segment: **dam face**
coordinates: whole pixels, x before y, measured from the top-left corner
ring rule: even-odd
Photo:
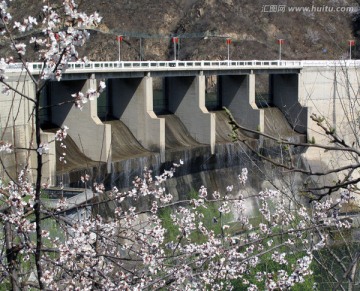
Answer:
[[[243,138],[249,140],[254,147],[262,147],[264,143],[256,132],[261,132],[302,142],[316,135],[316,124],[310,119],[310,114],[316,112],[329,119],[340,130],[344,130],[340,123],[347,114],[343,104],[351,105],[351,98],[347,98],[350,87],[355,86],[358,80],[356,67],[349,67],[345,70],[335,66],[303,66],[301,62],[254,61],[244,62],[224,62],[201,61],[169,63],[164,67],[156,63],[140,63],[128,70],[126,62],[104,68],[95,64],[93,69],[74,69],[60,82],[50,82],[43,94],[41,102],[42,106],[43,140],[51,140],[54,129],[65,125],[69,127],[68,165],[62,165],[57,161],[55,145],[51,145],[49,155],[45,159],[45,180],[55,185],[60,179],[69,186],[78,183],[79,172],[90,171],[95,179],[106,181],[108,186],[117,185],[125,188],[129,181],[129,177],[141,172],[143,166],[152,166],[157,172],[180,158],[188,162],[188,166],[179,171],[181,175],[210,171],[242,164],[237,157],[242,155],[239,151],[247,152],[243,146],[232,147],[231,129],[227,123],[227,118],[221,108],[227,107],[237,122],[256,133],[242,132]],[[21,143],[26,146],[30,131],[29,116],[31,109],[28,102],[20,102],[21,97],[15,94],[14,99],[4,96],[4,104],[18,102],[22,116],[13,124],[5,126],[8,119],[1,117],[4,134],[11,142],[16,133],[23,132]],[[97,87],[101,79],[107,84],[106,92],[97,100],[88,101],[80,112],[71,102],[71,94]],[[267,78],[267,106],[258,103],[256,79]],[[34,89],[30,79],[24,78],[21,90],[31,95]],[[311,160],[318,153],[306,152],[305,157]],[[9,81],[19,84],[15,72]],[[12,160],[8,164],[16,170]]]
[[[189,193],[191,187],[201,186],[206,183],[213,189],[223,184],[221,181],[235,182],[237,172],[241,172],[241,168],[249,166],[257,159],[246,145],[234,144],[231,137],[233,128],[228,124],[229,118],[221,106],[227,107],[239,123],[248,128],[283,137],[301,136],[294,130],[282,111],[276,107],[264,108],[255,102],[255,74],[227,75],[200,75],[191,76],[118,78],[106,79],[107,89],[97,104],[98,116],[104,125],[111,127],[111,152],[106,163],[89,157],[88,168],[70,167],[66,170],[58,169],[57,181],[69,186],[78,187],[81,175],[88,171],[99,182],[105,182],[108,188],[115,186],[122,188],[130,187],[132,178],[141,174],[144,167],[151,167],[156,174],[172,166],[172,163],[182,159],[185,165],[178,170],[177,174],[179,183],[176,183],[176,193]],[[256,135],[242,131],[241,137],[245,139],[255,148],[262,147]],[[272,98],[277,101],[279,93],[278,91],[271,91]],[[231,173],[235,178],[225,180],[223,175],[229,176]],[[80,154],[81,148],[71,150]],[[297,86],[292,93],[288,91],[288,95],[297,92]],[[269,149],[277,146],[268,144]],[[296,95],[292,100],[298,100]],[[53,119],[52,123],[59,124]],[[71,142],[76,146],[76,141]],[[293,74],[294,78],[299,75]],[[304,141],[306,136],[302,135]]]

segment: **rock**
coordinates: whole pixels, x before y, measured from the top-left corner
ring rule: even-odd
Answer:
[[[223,0],[224,3],[230,6],[233,6],[234,5],[233,0]]]

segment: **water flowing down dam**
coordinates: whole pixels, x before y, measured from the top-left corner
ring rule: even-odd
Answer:
[[[179,169],[177,174],[180,176],[216,169],[236,165],[239,161],[239,155],[235,146],[230,140],[231,129],[224,111],[219,111],[215,114],[220,117],[217,129],[217,136],[222,137],[217,147],[217,153],[212,155],[208,146],[197,142],[190,134],[179,118],[175,114],[158,115],[162,118],[165,118],[166,124],[165,128],[166,138],[166,161],[162,164],[158,153],[150,151],[141,146],[129,129],[122,121],[118,120],[106,121],[105,123],[111,125],[112,140],[111,155],[111,170],[107,175],[106,171],[106,163],[93,161],[85,156],[82,150],[78,148],[69,135],[64,141],[67,147],[65,150],[67,159],[67,164],[58,163],[58,176],[57,180],[62,182],[65,186],[81,187],[80,177],[86,173],[93,177],[98,182],[104,182],[108,188],[115,186],[122,188],[126,188],[130,186],[132,180],[136,175],[140,175],[145,166],[153,169],[155,173],[159,173],[164,169],[171,167],[173,162],[178,162],[181,158],[185,162],[184,166]],[[64,150],[57,141],[57,156],[60,157]],[[194,184],[202,184],[200,182]]]
[[[94,162],[86,157],[69,136],[65,140],[68,163],[64,165],[59,165],[59,174],[57,180],[62,182],[64,186],[79,187],[85,186],[80,182],[80,177],[86,173],[90,175],[94,181],[104,183],[107,189],[116,186],[120,189],[125,189],[131,186],[131,183],[135,176],[140,175],[145,167],[151,168],[157,174],[171,167],[173,162],[183,159],[184,165],[178,169],[175,178],[168,181],[166,185],[171,193],[180,199],[185,198],[187,194],[203,185],[207,185],[210,191],[224,189],[228,185],[237,183],[237,174],[241,172],[242,168],[247,167],[252,174],[251,183],[251,189],[259,188],[265,178],[259,169],[264,168],[263,162],[257,158],[251,149],[259,146],[259,140],[249,137],[243,132],[239,133],[241,139],[246,140],[247,146],[241,142],[233,143],[231,139],[232,129],[229,123],[229,118],[224,110],[213,111],[216,117],[216,147],[215,154],[211,154],[209,146],[199,143],[192,137],[180,118],[173,114],[167,114],[157,116],[165,119],[166,147],[166,161],[161,163],[159,154],[146,149],[142,146],[123,122],[118,119],[104,122],[111,125],[112,142],[110,168],[103,162]],[[290,135],[293,131],[280,111],[269,108],[267,115],[267,132]],[[271,126],[280,122],[287,122],[278,129]],[[64,148],[57,146],[58,156],[62,154]],[[265,146],[270,148],[275,146],[269,143]],[[148,205],[143,200],[140,205]]]
[[[225,111],[226,110],[218,110],[216,111],[212,111],[216,116],[216,142],[219,143],[228,143],[233,141],[232,134],[233,136],[232,128],[228,121],[230,121],[229,117]],[[246,132],[238,130],[237,135],[241,140],[250,140],[252,139],[249,134],[246,134]]]
[[[85,186],[81,181],[81,176],[86,174],[90,175],[93,179],[98,180],[102,178],[105,171],[106,173],[106,164],[102,162],[92,160],[85,156],[83,150],[79,148],[71,137],[72,136],[67,135],[66,139],[64,139],[62,143],[67,147],[65,148],[60,146],[60,142],[56,141],[57,170],[56,179],[56,184],[68,187],[82,188]],[[65,157],[65,162],[60,162],[59,157]]]
[[[292,141],[301,142],[305,142],[306,138],[305,134],[302,134],[295,131],[279,108],[273,107],[268,107],[263,109],[264,111],[264,133],[277,138],[285,138],[289,139],[289,137]]]
[[[123,122],[119,120],[113,120],[105,122],[107,124],[111,124],[112,142],[112,161],[121,161],[135,159],[140,157],[143,158],[155,154],[143,148]],[[63,142],[66,146],[66,148],[62,148],[59,142],[56,142],[57,157],[61,157],[64,152],[65,154],[66,163],[58,162],[57,165],[57,172],[63,176],[71,173],[73,174],[79,170],[89,173],[94,173],[94,169],[105,166],[105,163],[93,161],[84,155],[84,150],[79,148],[75,143],[69,134]],[[67,182],[69,183],[77,182],[68,176]],[[97,178],[102,178],[105,176],[97,171]],[[78,179],[80,175],[75,175],[74,178]],[[55,133],[55,130],[51,131]]]
[[[69,135],[65,140],[67,164],[59,164],[57,180],[67,187],[83,188],[85,186],[81,181],[81,175],[89,174],[92,181],[105,183],[106,189],[110,189],[114,186],[124,190],[130,188],[134,177],[140,175],[145,167],[151,168],[156,175],[171,167],[173,162],[178,162],[180,158],[184,161],[184,165],[176,170],[175,177],[167,181],[164,186],[174,196],[175,200],[188,199],[188,195],[199,189],[202,185],[206,185],[210,193],[214,191],[224,192],[228,185],[238,185],[238,175],[243,167],[249,169],[249,184],[244,190],[247,195],[255,195],[260,188],[271,187],[272,182],[283,185],[286,181],[286,177],[277,170],[272,170],[270,176],[266,169],[267,165],[256,156],[248,146],[241,142],[232,142],[230,138],[232,131],[226,111],[221,110],[213,112],[217,120],[216,133],[216,147],[215,154],[211,154],[209,146],[197,142],[190,134],[178,116],[172,114],[160,115],[166,122],[166,161],[161,163],[159,154],[145,149],[134,136],[126,125],[119,120],[106,121],[111,127],[112,141],[110,171],[108,171],[106,163],[92,161],[84,155],[82,150],[78,148]],[[150,200],[142,198],[136,201],[129,202],[140,210],[146,210],[151,204]],[[276,110],[268,110],[276,113],[269,113],[270,117],[277,116],[278,119],[269,118],[269,129],[272,122],[287,122],[281,112]],[[249,137],[240,132],[240,137],[245,139],[254,147],[259,147],[259,140]],[[249,212],[256,213],[258,207],[250,199],[247,205]],[[288,134],[292,132],[290,124],[282,125],[281,133]],[[57,153],[60,157],[65,150],[57,144]],[[268,143],[267,147],[276,147],[276,145]]]
[[[74,187],[82,187],[80,180],[81,176],[87,173],[96,181],[105,183],[108,188],[115,185],[122,188],[128,187],[131,183],[131,179],[136,175],[140,175],[141,171],[146,167],[153,166],[157,168],[159,164],[159,155],[143,148],[123,122],[119,120],[105,121],[105,124],[111,124],[111,130],[112,139],[111,148],[111,170],[108,174],[106,163],[93,161],[85,156],[82,151],[74,142],[72,138],[68,135],[64,141],[66,145],[66,149],[60,148],[60,143],[56,143],[57,156],[60,157],[65,151],[67,163],[57,163],[58,169],[57,181],[61,181],[63,185]]]
[[[115,161],[133,158],[137,156],[145,156],[151,154],[151,152],[147,150],[139,143],[126,125],[120,120],[112,120],[104,122],[111,125],[111,142],[112,160]]]
[[[222,143],[231,142],[232,140],[231,135],[232,137],[232,129],[229,123],[229,119],[225,111],[223,110],[221,111],[213,111],[213,112],[216,116],[216,142],[218,143]]]
[[[165,141],[166,149],[180,149],[186,147],[194,147],[202,145],[196,141],[189,133],[184,125],[181,121],[176,115],[172,114],[167,114],[165,115],[159,115],[159,117],[165,118]]]
[[[67,135],[66,139],[61,142],[55,141],[56,152],[57,166],[56,170],[58,174],[64,174],[72,172],[72,171],[84,168],[91,168],[96,167],[99,163],[88,158],[84,153],[84,151],[79,148],[71,137],[71,136]],[[55,134],[58,128],[54,128],[44,131],[46,132]],[[66,162],[59,162],[60,157],[64,157]],[[61,146],[62,143],[65,147]]]

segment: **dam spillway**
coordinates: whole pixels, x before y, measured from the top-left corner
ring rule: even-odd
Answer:
[[[230,120],[225,110],[218,110],[216,111],[212,111],[213,115],[214,113],[216,117],[216,143],[226,143],[233,142],[232,134],[233,135],[231,124],[230,126],[229,122]],[[246,131],[238,130],[237,134],[240,140],[252,140],[251,134],[244,132]]]
[[[172,166],[172,163],[182,159],[185,164],[177,172],[178,177],[188,177],[175,187],[186,187],[186,192],[191,191],[190,182],[195,187],[199,186],[206,182],[210,186],[220,185],[216,173],[224,173],[229,170],[232,174],[250,163],[248,157],[253,155],[248,148],[240,143],[233,143],[230,136],[232,131],[227,114],[224,110],[214,111],[217,122],[216,133],[217,141],[215,154],[211,154],[209,146],[197,142],[190,134],[179,118],[173,114],[159,115],[160,118],[164,118],[167,124],[165,128],[168,139],[166,141],[166,161],[161,163],[159,154],[145,149],[141,145],[123,122],[118,119],[104,122],[111,125],[112,131],[112,159],[110,163],[111,170],[107,173],[106,168],[106,163],[93,161],[86,157],[69,135],[65,141],[67,145],[67,163],[63,165],[58,163],[59,169],[57,181],[61,181],[63,185],[70,187],[82,187],[80,177],[88,173],[96,182],[104,182],[108,190],[115,185],[121,189],[129,187],[133,178],[142,173],[144,167],[150,167],[156,175]],[[256,140],[240,133],[240,136],[256,145]],[[57,157],[61,156],[64,149],[57,145]],[[224,179],[229,182],[233,180]]]
[[[145,156],[152,153],[150,151],[145,149],[136,139],[127,126],[120,120],[113,120],[104,122],[106,124],[111,124],[111,148],[112,160],[116,161],[121,160],[132,158],[138,156]]]
[[[218,146],[218,150],[216,155],[212,155],[208,145],[201,144],[191,137],[185,126],[177,116],[173,114],[159,115],[159,117],[164,118],[167,125],[165,128],[167,136],[166,143],[166,158],[165,162],[160,162],[160,158],[158,153],[147,150],[141,145],[122,121],[118,120],[105,121],[112,126],[112,145],[111,150],[112,154],[111,167],[111,171],[106,175],[106,163],[93,161],[85,156],[82,150],[77,147],[72,138],[68,135],[64,142],[68,147],[64,150],[57,142],[57,157],[61,157],[63,152],[66,152],[67,164],[58,163],[58,179],[64,186],[81,187],[80,177],[86,173],[93,177],[96,182],[104,182],[108,188],[115,186],[122,188],[127,188],[131,183],[131,179],[138,175],[143,171],[144,167],[150,167],[155,173],[159,173],[164,169],[168,169],[172,164],[180,159],[184,160],[185,164],[182,168],[178,170],[178,175],[186,175],[190,173],[198,173],[228,166],[233,166],[238,162],[236,148],[230,140],[230,136],[226,141],[225,136],[231,133],[231,128],[228,122],[225,111],[218,111],[214,113],[222,119],[218,122],[217,136],[224,136]]]
[[[273,137],[281,139],[290,139],[297,142],[306,142],[306,135],[302,134],[295,131],[279,108],[273,107],[267,107],[263,109],[264,111],[264,120],[265,118],[264,125],[265,125],[264,129],[264,133]]]
[[[184,125],[181,121],[176,115],[172,114],[167,114],[165,115],[157,115],[160,117],[165,118],[165,146],[167,150],[173,149],[180,149],[186,147],[194,147],[202,145],[194,139],[189,133]]]
[[[108,164],[107,169],[109,173],[112,153],[111,146],[111,124],[104,123],[99,119],[97,109],[97,100],[93,100],[84,105],[83,111],[79,111],[69,100],[74,91],[86,92],[89,88],[96,88],[100,80],[105,80],[107,84],[106,95],[109,112],[114,118],[122,120],[136,139],[145,150],[159,154],[161,164],[168,160],[169,146],[166,150],[166,139],[165,118],[155,115],[153,101],[153,78],[165,79],[164,91],[168,96],[168,111],[174,113],[181,121],[193,139],[198,143],[209,147],[211,155],[215,155],[220,140],[226,142],[228,134],[216,135],[216,123],[220,120],[214,113],[207,110],[205,99],[206,91],[205,78],[209,76],[217,80],[216,98],[219,109],[224,106],[228,108],[237,122],[241,125],[254,131],[264,132],[271,127],[264,122],[267,118],[266,109],[258,107],[256,103],[255,84],[256,76],[263,74],[269,75],[269,100],[273,106],[279,109],[294,130],[318,141],[323,140],[316,131],[317,126],[310,118],[310,109],[319,111],[325,118],[338,117],[332,121],[336,127],[336,121],[343,119],[344,114],[339,103],[344,101],[346,87],[338,85],[335,91],[334,82],[340,83],[345,79],[353,85],[358,81],[356,70],[359,62],[337,61],[180,61],[178,62],[125,62],[121,63],[107,62],[94,62],[85,66],[81,64],[70,64],[69,69],[60,82],[49,82],[41,104],[46,121],[59,127],[66,125],[74,142],[90,160]],[[26,102],[22,102],[19,111],[25,113],[16,120],[17,132],[24,131],[23,146],[29,145],[29,129],[27,112],[30,105]],[[54,184],[52,173],[56,173],[56,158],[43,164],[48,169],[44,179]],[[26,89],[30,97],[34,89],[31,79],[27,77],[19,91]],[[16,66],[9,76],[8,83],[15,86],[20,69]],[[41,71],[41,64],[30,64],[34,76]],[[13,102],[7,97],[3,96],[5,104]],[[325,105],[332,110],[324,111]],[[16,101],[22,96],[15,96]],[[349,78],[344,77],[344,71]],[[312,153],[312,157],[319,156]]]
[[[255,81],[255,74],[246,70],[231,71],[230,63],[227,71],[222,67],[212,70],[201,72],[187,68],[176,73],[165,69],[161,71],[157,70],[143,75],[138,72],[114,73],[95,73],[83,79],[84,75],[75,75],[63,82],[50,82],[46,90],[46,97],[43,104],[47,109],[44,113],[48,122],[61,126],[66,124],[69,128],[69,134],[77,145],[89,159],[107,164],[107,171],[112,172],[111,163],[139,156],[158,154],[162,164],[169,160],[182,147],[187,153],[191,147],[207,147],[210,152],[210,156],[215,154],[216,143],[230,142],[231,128],[228,126],[225,113],[208,111],[206,100],[206,80],[211,77],[215,81],[213,91],[217,109],[223,106],[228,108],[237,122],[249,129],[264,131],[264,110],[256,108],[254,87]],[[98,86],[100,75],[106,77],[106,90],[99,100],[93,100],[84,105],[81,112],[70,103],[66,102],[74,89],[84,91]],[[287,70],[277,68],[276,72],[290,75],[290,81],[297,78],[298,68],[293,66]],[[284,82],[283,78],[273,78],[274,100],[282,92],[277,85],[278,80]],[[297,101],[296,85],[288,87],[287,94]],[[155,111],[159,97],[161,102],[163,112],[171,114],[157,115]],[[52,103],[66,103],[66,106],[52,110]],[[124,124],[102,121],[104,119],[119,120]],[[240,133],[242,141],[248,139],[247,133]],[[305,110],[300,105],[297,110]],[[256,138],[256,133],[249,136]]]

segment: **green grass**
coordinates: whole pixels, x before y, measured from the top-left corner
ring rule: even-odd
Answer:
[[[286,258],[289,264],[287,265],[281,265],[275,262],[271,258],[271,253],[267,254],[261,256],[260,264],[256,267],[251,269],[248,274],[244,276],[250,283],[258,286],[260,290],[265,290],[265,283],[256,281],[255,274],[258,272],[272,272],[275,280],[279,270],[291,271],[291,265],[296,263],[297,259],[304,257],[305,253],[297,250],[297,248],[282,247],[277,250],[281,253],[286,251],[287,255]],[[232,222],[232,214],[221,215],[218,209],[221,203],[205,202],[206,207],[199,207],[195,210],[203,216],[202,222],[207,229],[214,231],[215,236],[221,236],[222,232],[222,226],[227,223],[230,227],[227,232],[234,235],[240,232],[250,232],[247,230],[242,228],[238,222]],[[177,226],[174,225],[170,216],[173,212],[175,210],[169,207],[160,210],[159,215],[161,219],[163,227],[167,230],[165,237],[165,243],[172,242],[177,244],[179,235],[181,234]],[[310,275],[305,278],[305,282],[294,287],[290,290],[312,290],[315,280],[315,275]],[[207,238],[198,230],[194,230],[189,238],[192,242],[200,244],[206,242]],[[231,282],[235,290],[246,290],[248,286],[242,284],[242,280],[233,280]],[[265,223],[261,217],[256,217],[250,220],[254,225],[258,225],[259,221]],[[190,199],[194,199],[198,198],[198,192],[193,190],[188,195]],[[286,235],[277,239],[273,238],[275,244],[280,243],[282,239],[287,240]],[[272,230],[277,233],[277,228]],[[301,245],[297,247],[301,250]],[[295,225],[298,221],[294,221]],[[251,232],[257,231],[253,229]],[[196,222],[199,223],[200,219]]]
[[[231,218],[232,218],[231,214],[221,214],[218,210],[220,203],[214,202],[205,202],[205,207],[200,206],[195,211],[204,217],[201,221],[206,229],[214,231],[215,235],[217,236],[221,235],[222,226],[225,224],[230,224]],[[159,216],[162,222],[162,226],[166,229],[165,242],[169,242],[171,241],[175,242],[180,234],[179,228],[173,224],[173,222],[170,216],[173,212],[175,210],[169,207],[168,208],[164,208],[159,211]],[[195,230],[190,236],[191,241],[195,243],[204,243],[207,239],[199,230]],[[190,199],[198,199],[198,191],[192,190],[188,195]],[[198,226],[199,221],[200,223],[200,218],[196,222]]]
[[[281,270],[285,271],[289,274],[291,274],[291,266],[296,263],[296,261],[307,254],[304,252],[291,253],[288,248],[284,247],[278,250],[280,253],[287,252],[286,259],[289,263],[286,265],[277,263],[273,261],[271,257],[271,253],[266,254],[260,257],[260,263],[254,268],[250,269],[248,274],[244,278],[248,280],[252,284],[256,285],[260,290],[266,290],[265,286],[265,282],[258,282],[255,276],[257,272],[267,272],[273,274],[273,279],[276,283],[277,277],[277,272]],[[313,286],[315,282],[315,274],[304,277],[305,281],[302,283],[298,283],[294,286],[290,289],[296,291],[309,290],[313,290]],[[246,290],[248,286],[243,284],[241,279],[236,280],[232,280],[232,284],[234,288],[233,290]],[[310,269],[313,269],[313,264],[312,262]]]

